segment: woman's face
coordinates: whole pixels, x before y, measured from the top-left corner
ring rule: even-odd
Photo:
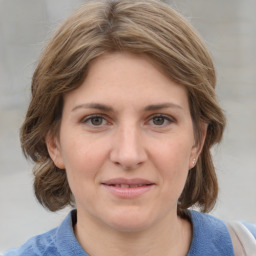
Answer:
[[[177,216],[177,202],[185,183],[189,169],[193,167],[193,160],[198,158],[199,149],[195,145],[193,127],[186,90],[173,82],[161,72],[155,64],[148,57],[126,53],[113,53],[98,58],[91,65],[88,75],[81,86],[64,97],[64,104],[59,139],[47,141],[49,153],[58,167],[66,170],[70,187],[74,195],[80,220],[95,223],[101,227],[107,227],[122,231],[142,230],[163,221]]]

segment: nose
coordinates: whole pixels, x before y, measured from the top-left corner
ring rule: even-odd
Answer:
[[[139,166],[140,166],[145,162],[147,158],[147,154],[144,146],[142,141],[142,137],[139,133],[137,128],[135,127],[127,127],[123,128],[120,128],[115,134],[110,154],[110,159],[115,165],[119,165],[121,167],[126,170],[130,170],[135,169]]]

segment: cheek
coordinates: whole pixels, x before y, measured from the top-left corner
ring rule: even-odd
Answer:
[[[96,198],[95,184],[97,183],[97,178],[100,172],[105,156],[104,152],[105,150],[102,146],[102,144],[100,148],[97,143],[90,143],[90,141],[85,142],[77,139],[71,143],[70,142],[67,148],[67,144],[63,153],[67,175],[69,185],[72,192],[78,205],[82,202],[86,202],[88,203],[94,200],[98,200]],[[90,195],[89,197],[85,195]]]
[[[183,143],[176,142],[162,143],[160,148],[154,147],[155,151],[152,155],[154,155],[153,161],[155,166],[159,172],[162,184],[164,184],[164,188],[167,194],[167,195],[171,196],[176,197],[180,195],[182,191],[186,181],[189,169],[189,162],[191,151],[190,143],[186,144],[183,140]]]
[[[101,145],[105,145],[101,143],[100,145],[96,142],[93,143],[88,140],[84,140],[77,138],[74,140],[69,140],[68,144],[64,145],[65,150],[62,151],[63,158],[67,173],[70,186],[75,185],[75,186],[79,184],[84,183],[94,182],[96,176],[100,171],[101,166],[106,156],[106,149]]]
[[[154,153],[151,154],[154,155],[154,160],[166,170],[172,170],[172,172],[178,171],[177,172],[183,171],[181,170],[188,171],[189,169],[189,161],[190,159],[192,146],[188,143],[184,143],[183,139],[171,142],[160,143],[162,144],[154,147]],[[182,143],[178,142],[182,141]]]
[[[104,153],[104,149],[103,144],[89,138],[86,136],[77,134],[75,135],[77,136],[63,139],[62,149],[63,149],[62,153],[64,162],[68,170],[71,169],[71,171],[77,171],[81,169],[86,169],[91,170],[90,166],[99,162],[100,162],[101,158]]]

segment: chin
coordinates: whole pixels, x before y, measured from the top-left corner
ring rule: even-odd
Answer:
[[[137,213],[133,212],[125,211],[125,212],[117,214],[115,214],[114,218],[113,216],[109,222],[109,226],[117,231],[122,232],[139,232],[145,230],[151,226],[152,226],[153,222],[154,222],[152,218],[149,215],[136,212]]]

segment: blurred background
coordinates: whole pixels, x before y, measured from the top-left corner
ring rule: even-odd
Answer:
[[[221,104],[226,112],[228,123],[222,144],[213,150],[220,187],[220,194],[218,202],[212,214],[225,220],[238,219],[256,223],[256,95],[256,1],[252,0],[173,0],[168,2],[177,10],[187,17],[204,39],[213,57],[217,69],[218,83],[217,93]],[[30,96],[30,85],[31,77],[41,51],[47,40],[58,24],[85,1],[75,0],[0,0],[0,206],[0,251],[19,246],[32,236],[46,231],[58,225],[70,209],[65,209],[57,213],[51,213],[42,208],[36,201],[32,189],[32,164],[25,160],[20,149],[19,138],[19,129],[23,121]]]

